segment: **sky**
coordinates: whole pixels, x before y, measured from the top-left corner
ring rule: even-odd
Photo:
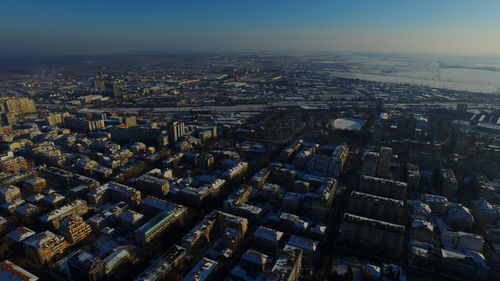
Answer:
[[[133,51],[203,51],[214,52],[237,51],[313,51],[411,53],[488,55],[500,55],[500,0],[239,0],[67,0],[0,0],[0,54],[75,53],[111,53]]]

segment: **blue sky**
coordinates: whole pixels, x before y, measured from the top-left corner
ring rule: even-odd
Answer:
[[[212,51],[265,50],[311,50],[399,52],[467,54],[500,54],[500,0],[420,0],[416,1],[402,0],[346,0],[342,1],[332,0],[245,0],[164,1],[142,0],[100,0],[63,1],[57,0],[1,0],[0,5],[0,52],[112,52],[142,50],[181,50]]]

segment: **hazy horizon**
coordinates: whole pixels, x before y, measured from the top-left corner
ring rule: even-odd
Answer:
[[[28,1],[1,1],[0,6],[0,53],[7,54],[55,53],[66,54],[80,54],[183,50],[197,52],[258,51],[316,51],[480,55],[500,55],[500,2],[488,0],[475,1],[457,0],[403,2],[390,0],[380,1],[358,1],[352,4],[341,1],[212,1],[96,1],[69,2],[65,1]]]

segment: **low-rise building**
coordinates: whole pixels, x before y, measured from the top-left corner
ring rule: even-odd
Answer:
[[[65,250],[69,247],[69,243],[61,236],[55,234],[49,231],[45,231],[31,236],[23,241],[23,244],[26,250],[27,255],[34,261],[39,262],[43,264],[50,263],[56,257],[64,253]]]
[[[127,249],[123,248],[115,248],[110,254],[103,259],[104,265],[105,274],[109,277],[111,276],[120,269],[122,269],[126,266],[131,263],[132,258],[132,254]]]
[[[279,231],[269,228],[263,226],[259,226],[253,234],[253,238],[258,247],[263,249],[276,250],[280,246],[280,242],[284,234],[283,232]]]
[[[61,234],[66,238],[69,243],[74,244],[79,242],[86,238],[90,234],[92,230],[89,224],[84,221],[82,217],[74,214],[62,218],[60,225],[61,225],[60,230]]]
[[[222,232],[223,230],[230,229],[234,230],[236,233],[236,241],[233,242],[235,247],[245,235],[248,228],[248,221],[247,219],[230,214],[219,211],[213,211],[208,215],[199,223],[188,232],[182,239],[181,244],[188,252],[195,248],[198,248],[212,240],[212,236]]]
[[[301,249],[293,247],[289,247],[283,250],[278,251],[278,256],[275,263],[271,269],[270,272],[266,273],[268,281],[294,281],[299,280],[302,267],[302,255],[303,251]]]
[[[11,172],[16,173],[20,171],[22,169],[26,169],[30,168],[30,164],[24,157],[20,156],[1,161],[0,162],[0,171],[5,172]]]
[[[412,239],[428,243],[433,243],[434,241],[434,224],[430,221],[423,219],[415,219],[411,221],[409,232],[411,240]]]
[[[221,191],[227,180],[221,179],[217,179],[211,183],[205,184],[197,188],[189,186],[184,188],[179,191],[179,195],[185,200],[189,203],[193,205],[199,206],[207,200],[215,197],[220,194]]]
[[[93,255],[80,249],[70,255],[68,261],[68,267],[71,274],[75,279],[83,280],[96,281],[102,280],[105,276],[104,263],[100,258]]]
[[[174,225],[180,224],[187,214],[187,208],[178,204],[176,207],[168,211],[164,211],[158,214],[135,231],[137,241],[143,245],[147,245],[155,238]]]
[[[442,196],[435,195],[429,194],[425,194],[423,200],[423,202],[429,206],[433,214],[445,215],[447,213],[449,204],[447,198]]]
[[[342,144],[337,146],[334,152],[331,156],[329,155],[315,154],[308,158],[307,165],[307,172],[323,176],[338,177],[343,169],[349,153],[349,149],[346,144]]]
[[[48,213],[45,215],[40,217],[40,221],[49,225],[56,229],[60,228],[60,220],[65,217],[74,214],[80,216],[86,213],[88,210],[86,201],[77,199],[71,203],[65,205]]]
[[[169,191],[170,184],[167,180],[159,177],[161,170],[155,169],[137,178],[135,181],[136,186],[143,191],[160,196],[166,195]]]
[[[144,215],[133,210],[127,210],[123,212],[123,213],[118,216],[118,223],[123,227],[126,229],[135,229],[142,223],[144,219]]]
[[[36,234],[37,233],[27,227],[21,226],[6,234],[5,237],[13,243],[19,243],[32,236]]]
[[[15,264],[8,260],[3,260],[5,261],[0,262],[0,280],[7,280],[5,281],[12,280],[35,281],[39,280],[39,278],[35,275],[31,273],[19,266]]]
[[[251,179],[251,183],[252,187],[257,189],[261,189],[263,185],[267,180],[271,173],[271,171],[270,170],[266,168],[263,168],[257,172]]]
[[[44,178],[38,177],[34,177],[24,182],[23,187],[23,192],[26,192],[26,194],[34,194],[39,193],[43,191],[47,188],[47,182]]]
[[[233,166],[223,173],[223,177],[227,180],[233,180],[241,177],[245,174],[248,169],[248,164],[249,163],[241,161],[243,162],[239,162]]]
[[[110,200],[115,202],[124,201],[132,205],[138,205],[141,200],[141,192],[133,188],[126,185],[114,182],[110,182],[98,187],[87,193],[87,197],[89,204],[94,205],[99,205],[106,201]]]
[[[185,277],[183,280],[186,281],[205,281],[214,280],[213,278],[215,274],[216,274],[219,267],[219,263],[213,260],[203,257],[192,269]]]
[[[164,280],[170,273],[175,272],[176,268],[185,260],[186,256],[186,250],[180,246],[174,245],[164,254],[159,258],[151,265],[140,275],[133,281],[157,281]]]
[[[314,263],[319,253],[318,246],[318,241],[294,235],[291,235],[285,246],[284,250],[286,251],[290,248],[297,248],[302,250],[302,258],[303,266],[305,267],[314,268]]]
[[[470,278],[476,280],[488,280],[488,267],[484,256],[480,253],[472,251],[461,251],[449,249],[441,249],[441,253],[442,257],[441,262],[442,269],[447,273],[455,275],[459,275],[466,278]]]
[[[127,203],[120,201],[101,212],[89,218],[87,222],[92,226],[93,230],[99,230],[102,228],[113,224],[118,217],[129,207]]]
[[[26,202],[15,209],[15,214],[22,220],[26,221],[28,220],[33,216],[38,215],[41,210],[41,208],[36,205]]]
[[[21,191],[18,187],[11,185],[12,186],[5,187],[0,189],[0,204],[9,203],[11,203],[17,200],[22,198]]]
[[[462,205],[457,203],[454,203],[448,208],[447,223],[457,230],[469,230],[473,226],[474,222],[474,218],[471,211],[467,208]]]

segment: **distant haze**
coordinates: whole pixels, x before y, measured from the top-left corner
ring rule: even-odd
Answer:
[[[160,51],[177,50],[200,51],[257,51],[261,50],[300,51],[348,51],[492,55],[500,55],[500,0],[424,0],[414,1],[380,0],[339,1],[333,0],[317,1],[313,0],[219,1],[215,0],[153,1],[108,0],[104,1],[73,1],[5,0],[0,2],[0,54],[61,53],[109,53],[129,51]]]

